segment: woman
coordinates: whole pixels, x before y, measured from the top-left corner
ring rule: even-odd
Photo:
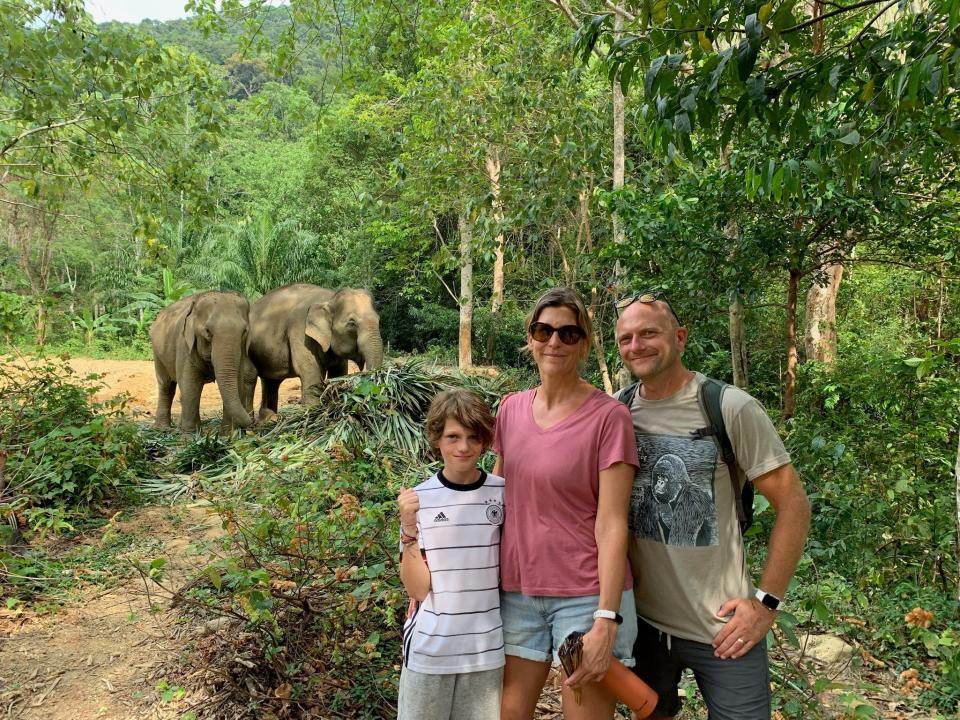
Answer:
[[[542,381],[537,388],[505,397],[498,412],[494,445],[497,456],[494,473],[505,477],[507,513],[502,533],[501,558],[501,607],[506,657],[501,720],[531,720],[557,648],[572,631],[585,632],[581,668],[564,682],[562,697],[564,717],[570,720],[597,720],[614,716],[615,700],[597,681],[605,675],[612,654],[630,666],[636,625],[631,579],[627,567],[627,514],[637,455],[632,421],[626,406],[601,392],[580,377],[579,366],[589,353],[592,324],[581,299],[572,289],[562,288],[549,291],[538,300],[527,319],[527,344]],[[573,688],[581,689],[581,703],[576,703]]]

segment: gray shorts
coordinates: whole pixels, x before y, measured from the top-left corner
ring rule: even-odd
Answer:
[[[444,675],[419,673],[404,667],[401,672],[398,705],[398,720],[499,720],[502,691],[503,667],[491,670]]]
[[[715,656],[711,645],[669,636],[638,617],[638,635],[634,650],[636,664],[633,671],[653,688],[660,696],[654,715],[675,716],[680,712],[681,702],[677,692],[682,672],[686,667],[691,669],[709,712],[710,720],[769,720],[771,716],[771,700],[768,661],[765,641],[755,646],[742,657],[735,659],[722,659]]]

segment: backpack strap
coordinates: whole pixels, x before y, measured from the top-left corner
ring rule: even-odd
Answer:
[[[738,522],[743,533],[751,523],[745,509],[734,450],[725,426],[725,422],[722,413],[722,397],[728,385],[712,378],[706,378],[699,388],[698,399],[703,413],[707,419],[708,426],[694,432],[695,437],[713,436],[718,446],[723,462],[727,465],[732,487]]]
[[[630,409],[634,398],[639,387],[639,383],[633,383],[621,391],[619,399]]]

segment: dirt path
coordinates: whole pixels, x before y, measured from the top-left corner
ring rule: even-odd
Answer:
[[[129,394],[129,408],[132,414],[141,418],[153,418],[156,409],[157,397],[156,378],[152,361],[122,360],[103,360],[79,357],[70,359],[68,364],[82,377],[93,372],[104,377],[100,380],[105,386],[95,397],[100,401],[125,393]],[[215,382],[204,386],[201,398],[201,413],[205,416],[213,416],[222,413],[222,402]],[[301,386],[297,378],[286,380],[280,387],[280,406],[299,402]],[[172,407],[175,421],[180,417],[179,388]],[[260,393],[259,384],[255,396],[254,408],[259,407]]]
[[[0,717],[27,720],[132,720],[179,717],[172,703],[164,702],[158,689],[167,663],[186,648],[195,629],[181,620],[176,611],[168,611],[168,601],[148,594],[138,574],[117,587],[97,592],[92,589],[77,606],[45,617],[0,610]],[[130,557],[131,561],[166,557],[165,580],[176,588],[197,571],[205,555],[190,550],[215,539],[220,532],[218,519],[199,506],[158,507],[148,506],[137,509],[129,520],[117,524],[117,530],[157,538],[163,547],[146,558]],[[98,537],[91,537],[86,542],[97,543]]]

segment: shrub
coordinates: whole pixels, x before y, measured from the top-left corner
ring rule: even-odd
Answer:
[[[96,376],[79,379],[65,361],[45,359],[32,363],[24,361],[14,363],[0,362],[0,452],[8,458],[5,470],[8,501],[17,509],[22,510],[33,526],[56,531],[68,528],[71,516],[85,513],[90,504],[116,495],[125,484],[133,481],[144,462],[138,427],[122,416],[122,401],[93,402]]]
[[[203,680],[217,717],[347,717],[359,719],[395,717],[401,630],[408,599],[398,580],[396,492],[423,480],[430,471],[421,421],[434,394],[452,385],[468,385],[494,405],[517,378],[462,378],[435,372],[421,362],[409,362],[330,381],[318,409],[285,411],[279,424],[262,437],[249,435],[233,443],[229,453],[230,465],[206,466],[199,481],[229,532],[223,546],[211,555],[204,571],[184,588],[167,587],[175,602],[206,616],[217,615],[232,628],[202,640],[190,664],[204,666]],[[162,559],[144,566],[143,573],[163,586]]]
[[[26,298],[18,294],[0,290],[0,334],[8,344],[12,338],[25,330],[27,324],[25,320],[28,314]]]
[[[807,551],[810,560],[797,575],[796,605],[814,623],[845,634],[870,648],[872,654],[892,659],[902,670],[918,667],[920,703],[952,712],[960,695],[960,654],[957,650],[960,624],[955,597],[958,580],[953,467],[956,460],[956,409],[960,403],[960,377],[955,360],[960,346],[957,340],[910,359],[874,351],[841,358],[833,368],[811,364],[802,365],[797,415],[789,425],[788,445],[801,477],[805,480],[814,509]],[[924,608],[934,615],[931,627],[914,627],[905,618],[914,608]]]
[[[385,718],[394,716],[400,633],[406,599],[398,581],[394,498],[399,485],[397,469],[390,461],[329,459],[291,436],[267,449],[255,441],[237,450],[245,466],[257,467],[226,492],[217,490],[210,500],[231,532],[221,551],[212,554],[202,574],[185,591],[167,587],[179,605],[222,618],[234,628],[203,640],[190,664],[204,667],[203,683],[219,711],[235,717],[318,717]],[[157,566],[143,571],[163,585]]]

